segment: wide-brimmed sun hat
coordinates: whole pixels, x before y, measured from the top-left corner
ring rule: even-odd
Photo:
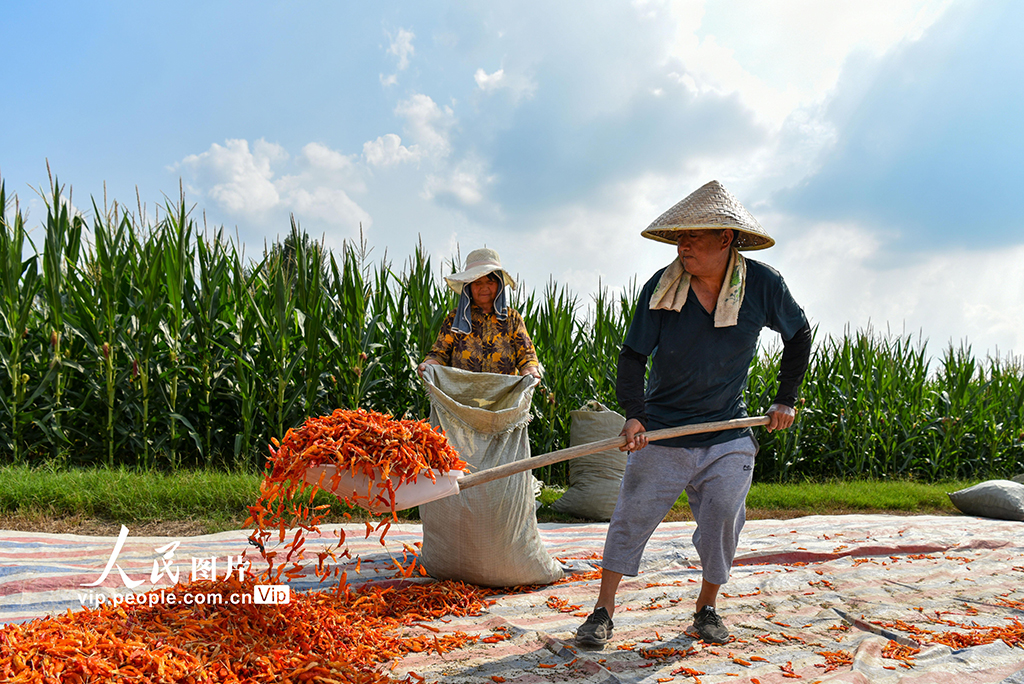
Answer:
[[[515,289],[517,284],[502,267],[498,253],[494,250],[487,248],[475,249],[467,255],[464,270],[444,278],[449,287],[458,294],[461,294],[465,284],[470,283],[493,272],[497,273],[502,280],[503,284]]]
[[[729,228],[737,232],[736,246],[738,250],[756,250],[771,247],[775,242],[738,200],[717,181],[713,180],[701,187],[665,212],[641,233],[643,237],[670,244],[677,244],[679,232],[693,230],[717,230]]]

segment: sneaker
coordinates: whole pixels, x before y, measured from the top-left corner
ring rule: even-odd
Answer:
[[[611,638],[613,630],[613,623],[607,611],[604,607],[599,607],[588,617],[584,624],[579,627],[576,632],[576,641],[581,644],[590,645],[603,645]]]
[[[705,605],[700,611],[694,613],[694,620],[691,628],[705,643],[718,644],[724,644],[729,640],[730,635],[722,620],[713,607]]]

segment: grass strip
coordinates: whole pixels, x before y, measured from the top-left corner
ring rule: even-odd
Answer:
[[[208,470],[178,470],[171,473],[114,468],[59,469],[21,465],[0,466],[0,514],[32,513],[53,516],[81,516],[126,524],[163,520],[241,521],[247,516],[247,507],[257,501],[260,476],[245,473]],[[801,511],[805,514],[892,511],[911,513],[956,512],[946,494],[971,485],[977,481],[955,481],[928,483],[909,480],[807,482],[788,484],[754,484],[747,499],[748,509],[761,511]],[[575,519],[553,512],[548,506],[565,491],[557,488],[544,488],[540,498],[542,506],[537,515],[543,521],[571,521]],[[320,491],[314,503],[331,505],[331,513],[337,517],[352,512],[354,519],[361,517],[359,511],[347,508],[331,495]],[[673,509],[680,512],[688,507],[685,492]],[[416,508],[403,513],[404,518],[414,520],[418,518]]]
[[[160,520],[190,519],[207,520],[243,520],[248,514],[248,507],[256,502],[261,477],[253,474],[207,470],[180,470],[168,473],[104,467],[62,470],[15,465],[0,466],[0,513],[12,514],[22,512],[56,516],[82,516],[127,524]],[[349,510],[330,494],[320,492],[313,503],[332,505],[332,513],[342,514]]]
[[[947,494],[975,484],[978,480],[928,483],[910,480],[866,481],[834,481],[822,483],[774,484],[760,484],[753,487],[747,501],[748,507],[762,509],[798,509],[814,512],[828,511],[838,509],[861,511],[887,510],[911,513],[941,511],[956,511]]]
[[[980,480],[954,480],[932,483],[898,479],[894,480],[868,480],[784,483],[754,483],[746,500],[748,514],[756,511],[757,517],[776,517],[772,512],[777,512],[779,517],[792,517],[796,514],[819,515],[856,512],[860,513],[887,512],[930,514],[957,513],[956,509],[948,498],[948,493],[976,484]],[[538,517],[550,521],[572,521],[576,518],[558,513],[548,507],[565,492],[563,488],[550,488],[543,491],[540,498],[543,507],[538,511]],[[683,493],[673,507],[669,520],[689,519],[688,496]]]

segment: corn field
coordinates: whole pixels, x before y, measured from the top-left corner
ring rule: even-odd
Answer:
[[[364,244],[347,243],[338,255],[308,237],[293,219],[287,237],[254,261],[220,230],[198,225],[182,199],[165,204],[153,220],[120,205],[92,207],[91,219],[71,214],[62,188],[54,181],[46,197],[47,215],[36,245],[16,201],[9,201],[0,180],[0,463],[32,463],[168,469],[197,466],[253,470],[263,467],[269,441],[305,419],[343,406],[425,418],[430,407],[415,371],[455,300],[441,280],[442,270],[419,248],[401,268],[383,259],[372,264]],[[754,477],[760,481],[862,477],[968,478],[1011,475],[1024,469],[1024,371],[1015,360],[976,360],[968,347],[947,349],[937,362],[909,338],[860,333],[817,340],[804,386],[798,422],[790,431],[763,433]],[[586,301],[552,281],[538,292],[515,292],[513,305],[522,312],[546,372],[534,401],[530,437],[535,455],[568,445],[569,411],[594,398],[615,409],[614,386],[617,355],[635,305],[636,284],[614,297],[604,288]],[[774,394],[779,351],[762,350],[752,366],[747,401],[751,413],[766,411]],[[566,483],[568,467],[562,463],[537,474],[550,483]]]

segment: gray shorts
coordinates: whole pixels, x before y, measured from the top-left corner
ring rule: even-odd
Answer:
[[[651,444],[629,455],[617,502],[606,538],[602,565],[604,569],[630,576],[638,575],[643,550],[650,537],[685,489],[697,526],[691,539],[701,560],[704,579],[713,584],[725,584],[728,579],[740,533],[745,522],[745,499],[751,485],[757,444],[753,437],[746,436],[725,443],[699,448],[675,448]]]

